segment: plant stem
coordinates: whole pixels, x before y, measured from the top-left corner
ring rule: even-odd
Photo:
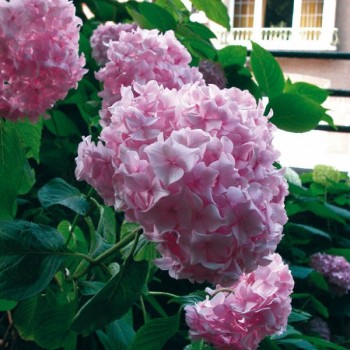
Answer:
[[[93,259],[93,264],[98,264],[107,258],[115,254],[121,250],[124,247],[131,242],[137,237],[141,235],[142,231],[142,229],[138,229],[134,231],[133,231],[113,246],[97,257],[98,258]],[[135,246],[133,250],[137,249],[136,248]]]
[[[67,248],[73,236],[74,230],[78,222],[81,217],[81,215],[80,214],[76,214],[70,227],[69,231],[69,235],[66,241]],[[92,199],[90,198],[92,194],[94,189],[91,187],[87,195],[86,196],[87,200]],[[87,213],[86,216],[88,215]]]
[[[154,291],[149,291],[148,294],[152,295],[167,296],[165,297],[175,298],[180,296],[170,293],[166,292]]]

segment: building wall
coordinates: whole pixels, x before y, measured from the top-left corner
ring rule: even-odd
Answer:
[[[338,29],[339,42],[338,47],[338,51],[343,52],[350,52],[350,27],[349,23],[350,13],[350,0],[337,0],[336,17],[336,26]]]

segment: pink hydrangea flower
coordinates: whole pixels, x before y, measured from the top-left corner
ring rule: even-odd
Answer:
[[[0,116],[14,121],[26,116],[34,122],[59,99],[64,99],[69,89],[77,87],[77,83],[86,71],[82,68],[86,62],[82,54],[79,58],[78,50],[79,28],[83,22],[75,15],[75,8],[71,1],[65,0],[14,0],[8,1],[0,0]]]
[[[108,61],[107,55],[107,51],[109,47],[109,41],[119,41],[120,33],[124,31],[130,32],[138,28],[137,24],[120,23],[116,24],[112,22],[106,22],[108,23],[101,24],[94,30],[90,40],[92,51],[92,56],[99,65],[101,66],[105,65]]]
[[[111,107],[111,122],[101,132],[99,146],[93,146],[85,139],[79,147],[76,176],[93,185],[109,205],[114,192],[114,208],[125,212],[127,220],[140,223],[143,227],[147,238],[156,243],[162,257],[155,262],[162,269],[169,270],[170,276],[199,282],[208,281],[214,284],[231,285],[244,272],[251,272],[259,265],[267,265],[270,261],[269,255],[274,251],[281,238],[282,228],[287,219],[283,202],[287,191],[283,171],[274,169],[273,164],[279,154],[272,147],[272,133],[274,127],[263,114],[264,108],[261,102],[257,105],[253,96],[236,88],[221,90],[216,85],[204,86],[189,83],[178,90],[165,88],[153,80],[144,85],[137,84],[121,89],[121,99]],[[91,170],[95,158],[96,164],[107,159],[104,153],[110,157],[110,166],[104,175],[111,178],[100,180],[100,173]],[[110,184],[110,191],[105,192],[106,184]]]
[[[154,80],[165,87],[179,89],[183,84],[197,82],[204,84],[202,76],[197,67],[190,67],[191,56],[184,46],[176,39],[173,31],[167,31],[164,35],[155,30],[149,30],[138,28],[136,30],[120,32],[118,41],[113,41],[109,43],[109,48],[107,52],[108,61],[105,66],[96,73],[96,78],[103,83],[103,90],[99,95],[102,99],[102,109],[100,113],[102,126],[107,126],[110,122],[110,112],[108,108],[121,98],[121,86],[130,86],[135,82],[145,84],[149,81]]]
[[[283,264],[281,257],[277,254],[273,254],[269,265],[259,267],[251,273],[242,275],[239,280],[228,288],[223,289],[220,285],[213,290],[206,288],[211,297],[207,296],[206,300],[193,305],[185,306],[186,321],[190,329],[190,337],[194,340],[204,339],[218,350],[255,350],[262,339],[269,335],[282,333],[285,329],[291,309],[291,294],[294,286],[294,282],[287,265]]]
[[[316,270],[322,274],[328,279],[330,283],[337,287],[336,292],[339,294],[347,294],[350,290],[350,264],[344,257],[340,256],[336,256],[320,253],[316,253],[311,256],[310,265]]]
[[[214,62],[210,60],[202,60],[199,65],[199,70],[203,75],[203,79],[205,80],[206,84],[213,84],[217,85],[220,89],[226,88],[227,86],[227,80],[224,72],[220,64],[216,62]]]

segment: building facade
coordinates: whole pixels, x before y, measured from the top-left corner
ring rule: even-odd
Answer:
[[[270,50],[329,51],[336,51],[339,40],[339,29],[336,24],[337,12],[337,0],[331,0],[223,0],[227,7],[232,29],[229,32],[222,28],[215,26],[213,29],[216,34],[218,39],[217,46],[224,46],[233,42],[236,44],[249,45],[250,39]],[[342,0],[348,2],[348,0]]]

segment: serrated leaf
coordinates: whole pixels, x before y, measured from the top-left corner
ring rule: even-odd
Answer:
[[[284,93],[270,99],[266,110],[273,109],[273,116],[269,120],[279,128],[286,131],[299,133],[309,131],[315,128],[319,123],[326,110],[317,103],[307,97],[296,94]]]
[[[162,350],[166,342],[174,335],[178,332],[179,328],[179,314],[175,314],[177,315],[171,317],[165,318],[158,318],[150,320],[137,331],[135,338],[128,350]]]
[[[81,308],[74,319],[71,328],[77,332],[83,334],[89,334],[93,331],[101,328],[107,324],[123,316],[131,307],[140,294],[144,285],[147,276],[148,268],[148,263],[144,261],[138,262],[132,261],[126,269],[122,269],[120,273],[112,277],[108,282],[105,287],[92,298]]]
[[[225,47],[218,51],[218,57],[219,61],[223,67],[236,66],[238,66],[243,67],[246,61],[247,55],[247,48],[243,46],[237,45],[230,45]]]
[[[49,207],[53,205],[59,204],[69,208],[77,213],[81,215],[85,215],[89,209],[89,205],[87,201],[85,196],[76,188],[70,185],[60,178],[55,178],[50,181],[45,185],[38,191],[38,197],[43,207]]]
[[[221,25],[228,30],[230,29],[230,19],[228,15],[228,11],[227,8],[221,0],[190,0],[195,8],[200,11],[204,11],[207,17],[211,20]]]
[[[51,227],[32,223],[24,221],[19,220],[15,221],[0,221],[0,298],[15,300],[21,300],[35,295],[45,289],[63,262],[64,258],[61,254],[65,249],[65,243],[60,233]]]
[[[327,98],[329,94],[328,91],[321,88],[315,85],[304,82],[298,82],[294,83],[286,84],[285,91],[286,92],[294,94],[299,94],[303,96],[307,97],[320,104],[322,104]]]
[[[250,56],[251,60],[251,65],[255,78],[258,83],[261,90],[267,94],[270,99],[277,96],[281,94],[284,88],[285,83],[283,73],[281,68],[279,64],[272,54],[267,51],[257,44],[252,41],[252,51]]]
[[[139,4],[139,11],[147,20],[152,26],[152,27],[164,32],[168,30],[175,30],[176,26],[176,22],[173,16],[165,9],[153,3],[144,2]]]

